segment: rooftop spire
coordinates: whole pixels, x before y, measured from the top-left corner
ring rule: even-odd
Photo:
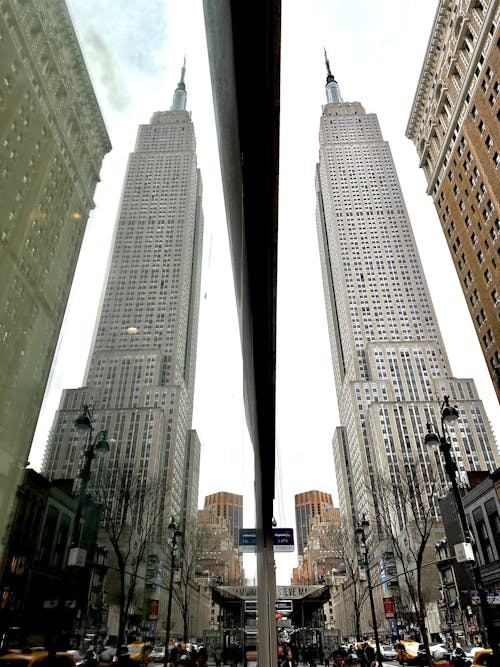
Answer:
[[[184,80],[185,76],[186,62],[186,57],[184,57],[183,65],[181,71],[181,78],[174,93],[171,109],[173,111],[185,110],[186,108],[187,95]]]
[[[324,50],[325,62],[327,70],[326,88],[327,102],[330,103],[342,103],[342,98],[340,92],[339,86],[331,72],[330,67],[329,61],[327,56],[326,47]]]

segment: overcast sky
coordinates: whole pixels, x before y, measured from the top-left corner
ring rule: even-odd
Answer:
[[[377,112],[385,140],[389,140],[454,376],[474,378],[498,438],[500,431],[500,411],[432,201],[425,193],[426,185],[414,146],[404,135],[438,1],[434,0],[360,0],[356,2],[323,0],[282,0],[282,69],[279,245],[277,409],[278,478],[275,514],[279,525],[294,527],[293,494],[317,488],[337,496],[331,442],[338,419],[329,347],[315,223],[314,169],[318,156],[318,134],[326,73],[322,54],[325,46],[344,101],[361,101],[367,112]],[[204,185],[205,236],[194,425],[202,442],[199,506],[207,494],[221,490],[245,493],[245,526],[253,525],[253,459],[244,423],[239,338],[235,312],[204,29],[201,0],[105,0],[67,0],[114,148],[105,160],[60,341],[30,458],[31,464],[38,470],[62,388],[81,387],[128,155],[133,149],[139,123],[147,123],[155,110],[169,109],[183,60],[187,56],[186,87],[197,139],[197,153]],[[289,571],[297,559],[294,555],[277,554],[278,583],[288,583]],[[255,113],[259,113],[260,101],[255,98]]]

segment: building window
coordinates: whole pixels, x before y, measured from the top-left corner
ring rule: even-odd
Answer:
[[[486,523],[482,514],[482,509],[473,511],[474,521],[483,558],[485,564],[490,563],[494,560],[494,556],[492,547]]]

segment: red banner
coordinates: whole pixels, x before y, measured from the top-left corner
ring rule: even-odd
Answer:
[[[150,598],[149,611],[149,620],[157,620],[158,618],[159,604],[159,600],[151,599]]]
[[[391,598],[383,598],[383,600],[385,616],[388,620],[394,618],[394,614],[393,599]]]

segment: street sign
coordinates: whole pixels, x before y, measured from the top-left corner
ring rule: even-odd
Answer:
[[[256,553],[256,529],[250,529],[240,528],[239,533],[239,550],[243,553]]]
[[[487,599],[488,605],[500,605],[500,591],[496,590],[488,590],[490,591],[485,591]],[[480,599],[479,592],[474,590],[470,590],[471,600],[472,605],[480,605]]]
[[[294,543],[293,528],[273,528],[273,550],[276,552],[294,552]],[[246,529],[242,528],[239,532],[239,550],[243,553],[256,553],[256,529]]]
[[[293,610],[293,604],[292,600],[276,600],[276,611],[278,612],[287,613],[291,613]]]
[[[294,552],[294,543],[293,528],[273,528],[273,552]]]
[[[490,605],[500,605],[500,591],[487,591],[487,600]]]
[[[293,604],[292,600],[276,600],[275,606],[277,613],[291,613],[293,610]],[[244,607],[245,613],[257,613],[257,600],[244,600]]]

